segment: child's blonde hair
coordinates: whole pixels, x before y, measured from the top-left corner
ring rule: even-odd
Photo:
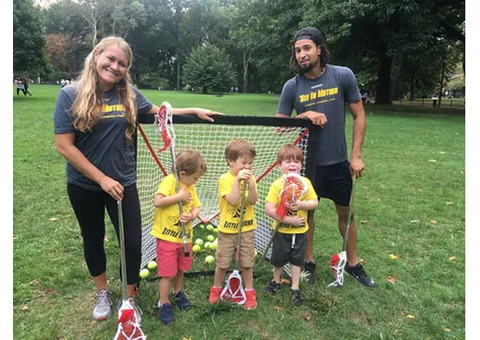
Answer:
[[[291,159],[302,162],[303,164],[303,152],[299,146],[298,145],[290,144],[286,144],[288,145],[283,145],[279,150],[277,156],[277,164],[281,164],[282,161]]]
[[[120,98],[120,101],[123,106],[128,125],[125,135],[128,141],[132,140],[132,136],[135,130],[136,120],[136,105],[135,94],[131,87],[131,81],[129,71],[132,64],[132,52],[127,42],[123,39],[119,37],[106,37],[97,44],[85,60],[84,67],[77,81],[76,89],[77,95],[72,107],[72,111],[74,119],[74,125],[76,129],[82,132],[91,131],[99,120],[101,115],[101,107],[103,104],[103,94],[98,84],[98,74],[96,68],[96,55],[100,55],[108,48],[114,44],[123,50],[127,56],[127,67],[125,77],[115,85],[115,89]]]
[[[225,150],[225,156],[227,160],[232,160],[234,161],[241,157],[246,156],[252,159],[256,156],[255,148],[251,142],[241,139],[231,139],[227,144]]]
[[[185,150],[176,155],[175,161],[177,173],[184,171],[187,175],[191,175],[195,173],[200,170],[202,176],[207,171],[206,163],[202,155],[198,151],[194,150]]]

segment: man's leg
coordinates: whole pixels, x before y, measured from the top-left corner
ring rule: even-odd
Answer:
[[[347,253],[347,263],[345,266],[345,271],[357,280],[361,285],[368,287],[376,287],[375,283],[366,273],[362,265],[358,262],[357,253],[357,231],[354,216],[353,210],[348,231],[348,236],[346,249]],[[338,215],[338,228],[343,237],[345,232],[348,214],[348,206],[341,206],[336,203],[336,208]]]
[[[309,273],[308,281],[307,282],[311,285],[315,284],[316,278],[315,280],[316,265],[314,262],[314,258],[313,254],[314,248],[314,231],[315,227],[314,216],[315,210],[309,210],[308,213],[308,217],[307,222],[309,226],[307,233],[307,244],[305,254],[305,272]]]

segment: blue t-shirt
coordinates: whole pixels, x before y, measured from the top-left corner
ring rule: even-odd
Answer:
[[[54,134],[75,133],[74,145],[82,152],[91,163],[106,175],[117,181],[125,187],[134,184],[136,180],[136,173],[135,150],[132,143],[127,143],[125,132],[127,128],[127,122],[119,96],[114,89],[104,93],[104,103],[101,108],[101,118],[91,131],[82,132],[75,130],[71,108],[76,98],[76,88],[74,84],[61,89],[56,104],[54,115]],[[91,190],[101,190],[100,186],[77,170],[67,161],[66,168],[66,174],[67,182]],[[151,109],[152,105],[136,88],[132,87],[136,95],[137,113],[146,113]]]
[[[350,103],[358,101],[361,97],[356,78],[352,71],[346,67],[331,65],[327,64],[324,74],[315,79],[308,79],[303,75],[299,74],[286,82],[283,87],[277,110],[278,113],[291,116],[293,109],[299,114],[311,110],[325,114],[327,118],[327,122],[323,128],[319,130],[318,135],[314,136],[316,144],[317,165],[322,166],[336,164],[344,161],[348,159],[348,155],[345,134],[346,103]]]

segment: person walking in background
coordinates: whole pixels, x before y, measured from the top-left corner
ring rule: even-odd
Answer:
[[[24,95],[26,96],[28,93],[31,97],[32,95],[28,90],[29,85],[28,80],[28,79],[24,74],[23,77],[21,79],[23,83],[24,87]]]
[[[101,40],[85,59],[84,68],[76,82],[61,89],[58,96],[54,113],[54,128],[56,149],[67,160],[66,167],[67,193],[81,229],[83,240],[85,261],[97,290],[97,301],[93,311],[93,319],[102,320],[111,315],[112,295],[107,281],[106,270],[106,256],[104,248],[105,225],[104,216],[106,208],[117,234],[119,228],[117,201],[123,200],[127,277],[127,294],[131,304],[136,308],[137,323],[141,321],[140,311],[132,298],[138,282],[141,257],[141,220],[139,199],[136,184],[136,171],[135,150],[132,136],[135,131],[138,113],[156,114],[160,108],[147,100],[131,83],[129,72],[132,65],[132,52],[129,45],[124,39],[116,37],[108,37]],[[199,108],[173,109],[173,114],[193,114],[212,122],[211,116],[219,113]]]
[[[366,120],[362,99],[354,73],[349,68],[328,64],[329,56],[323,34],[316,27],[305,27],[298,31],[294,38],[290,63],[299,73],[284,84],[277,110],[276,117],[290,117],[294,108],[298,118],[305,118],[322,127],[315,137],[317,155],[316,174],[312,181],[319,198],[327,198],[334,201],[338,217],[338,229],[343,236],[346,225],[349,201],[352,185],[352,176],[362,177],[365,166],[361,157],[362,147],[366,129]],[[347,254],[348,262],[344,269],[361,284],[368,287],[376,287],[375,283],[366,273],[357,256],[357,228],[352,214],[347,243]],[[308,221],[309,225],[305,267],[305,271],[311,274],[308,283],[315,284],[315,267],[313,252],[313,245],[315,225],[314,220],[314,211],[310,211]],[[346,102],[353,117],[353,136],[351,156],[349,162],[345,134]]]

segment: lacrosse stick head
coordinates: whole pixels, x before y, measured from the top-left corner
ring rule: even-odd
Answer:
[[[137,321],[135,315],[135,310],[127,300],[123,300],[122,305],[119,311],[119,315],[117,332],[113,340],[145,340],[146,338]]]
[[[163,142],[164,142],[164,146],[159,150],[160,152],[166,150],[172,143],[175,138],[175,134],[174,134],[172,118],[173,114],[173,110],[171,106],[168,102],[163,102],[156,116],[155,117],[155,121],[158,126],[156,133],[161,133]]]
[[[334,254],[330,260],[330,264],[334,277],[335,280],[327,286],[343,286],[344,273],[344,269],[347,261],[346,251],[343,251],[339,254]]]
[[[281,218],[285,217],[288,211],[290,204],[298,200],[301,196],[305,194],[308,189],[307,183],[305,181],[299,174],[295,173],[290,173],[288,174],[284,174],[283,177],[284,183],[283,188],[280,193],[280,203],[276,211],[276,212]]]
[[[220,295],[221,300],[225,300],[236,304],[243,305],[246,301],[246,295],[242,283],[242,278],[238,270],[233,270],[226,280],[226,284]]]

